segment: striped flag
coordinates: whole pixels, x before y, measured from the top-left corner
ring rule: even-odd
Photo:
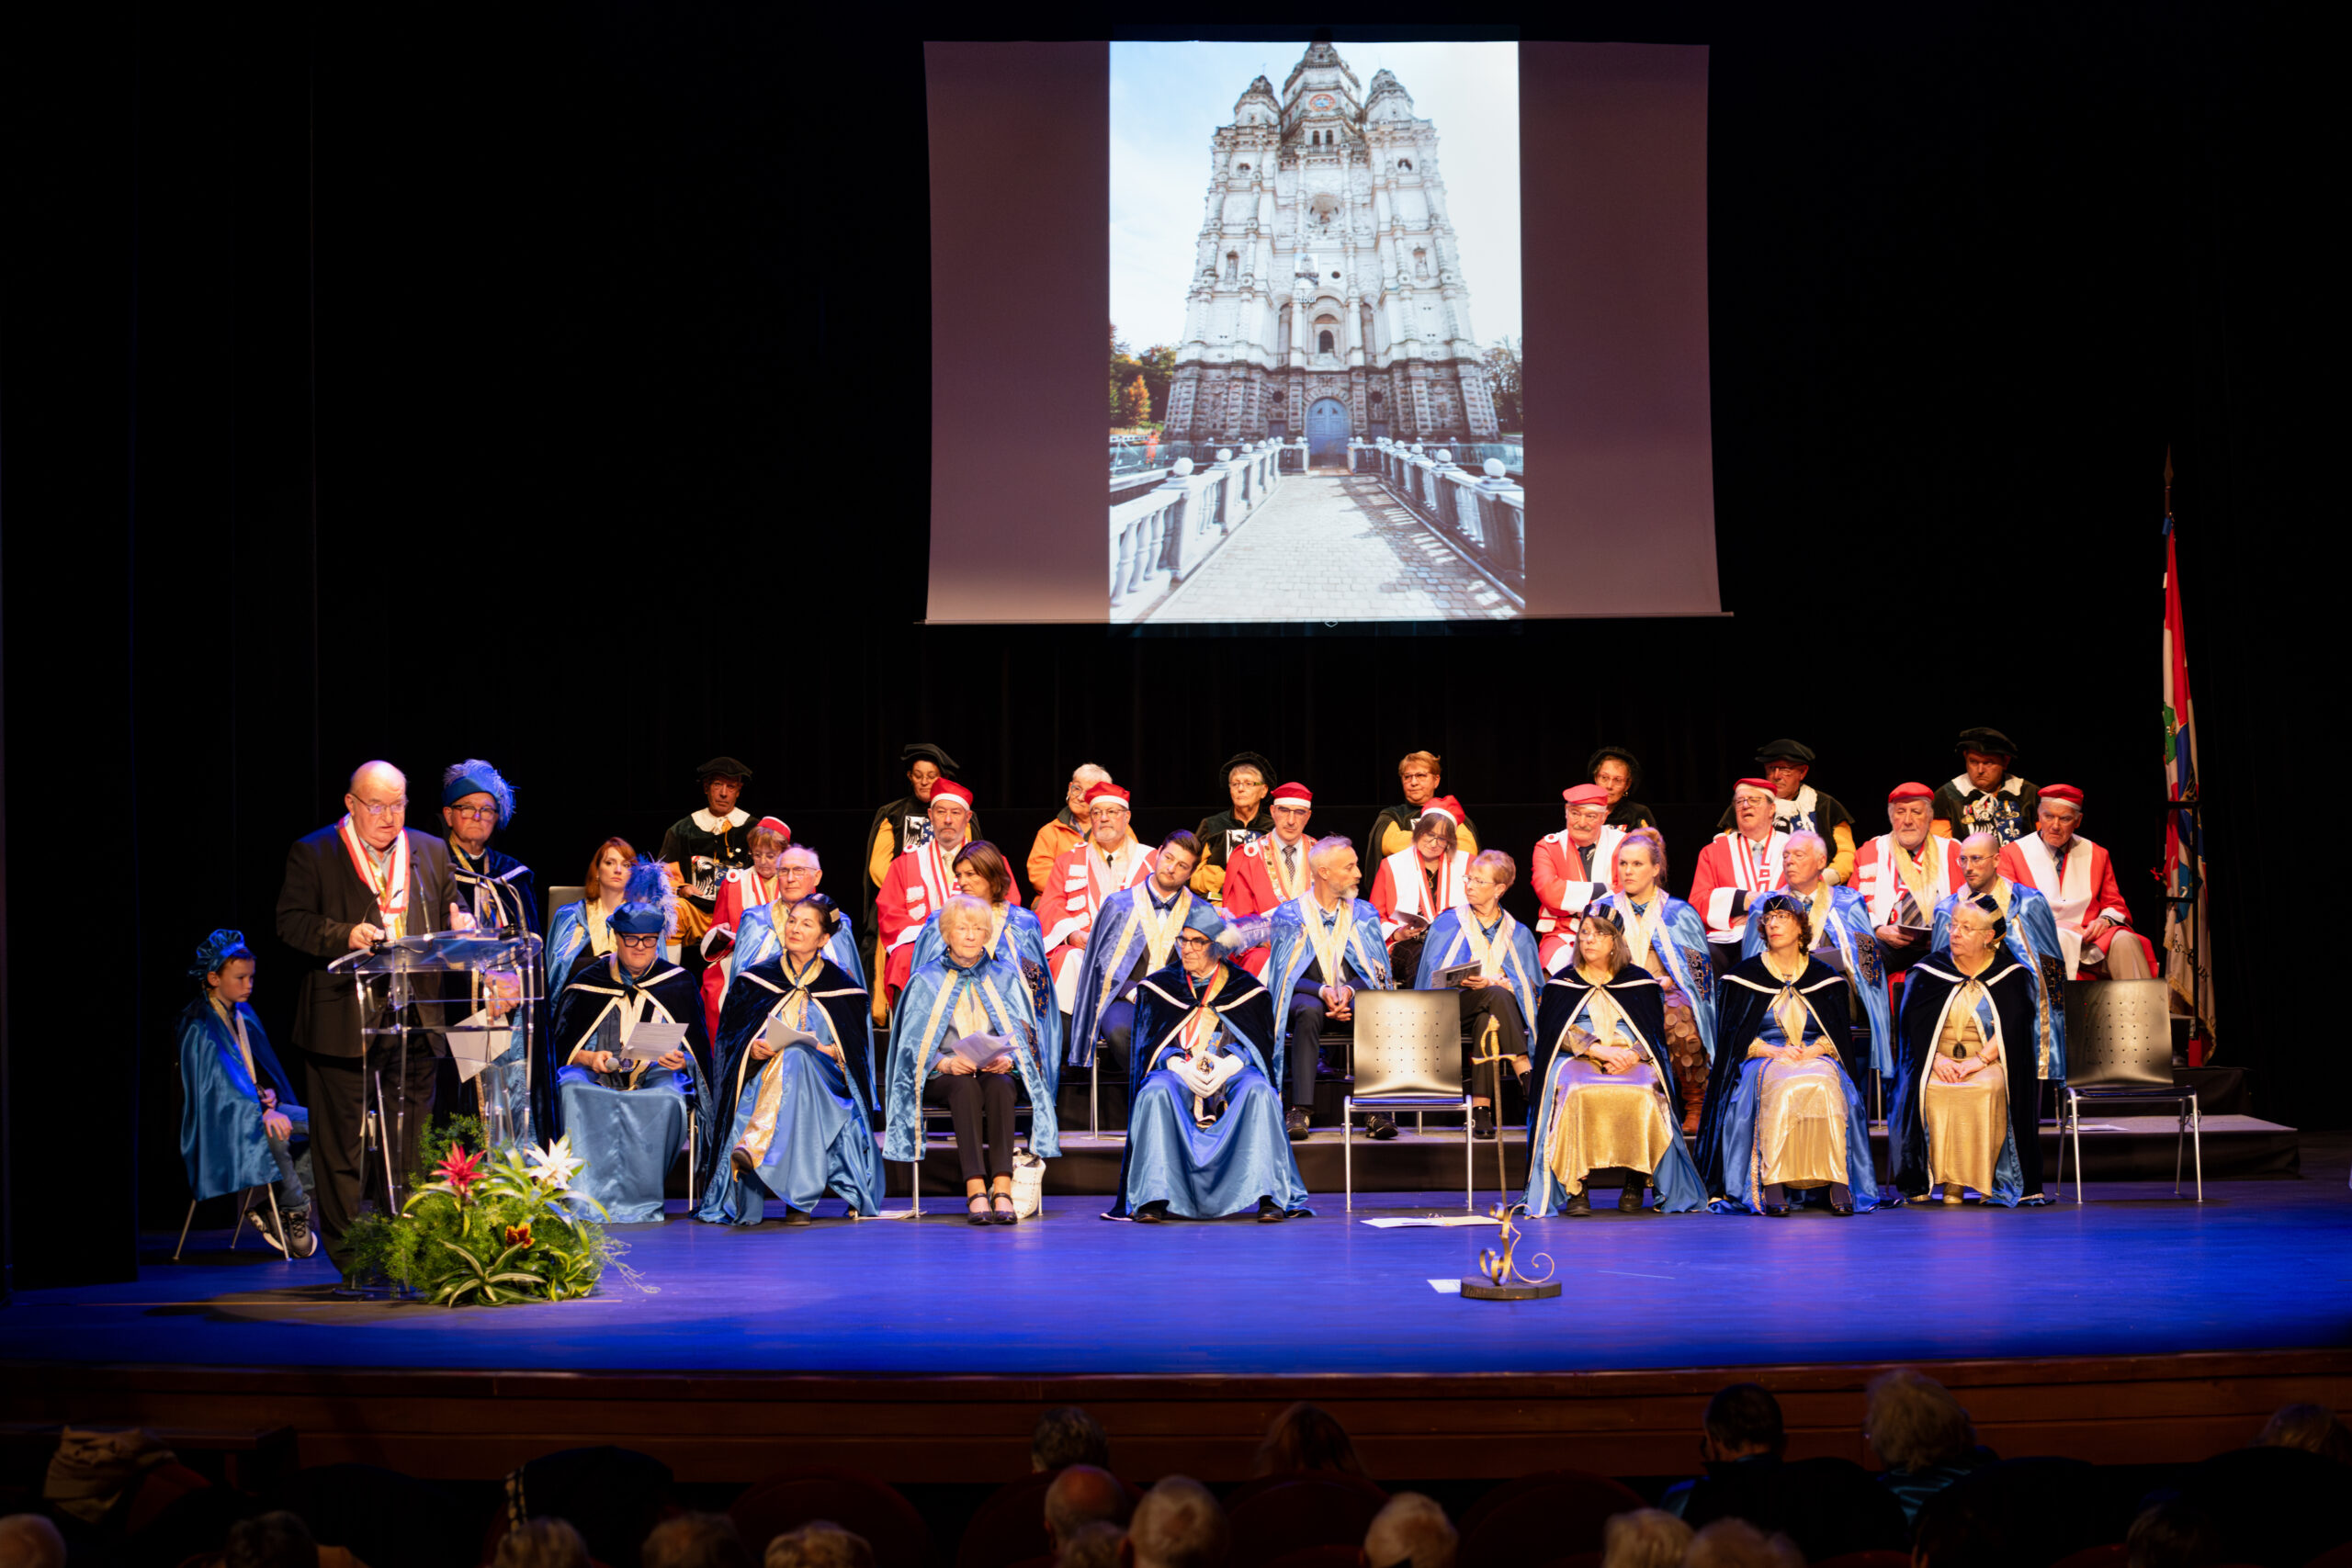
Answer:
[[[2166,954],[2165,974],[2173,989],[2198,1017],[2209,1055],[2214,1037],[2211,944],[2200,814],[2176,807],[2166,814],[2165,947]],[[2174,520],[2168,507],[2164,521],[2165,557],[2162,677],[2167,800],[2176,803],[2194,802],[2199,798],[2194,724],[2179,586]]]

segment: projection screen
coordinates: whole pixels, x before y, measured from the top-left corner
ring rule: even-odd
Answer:
[[[927,44],[931,153],[933,472],[928,619],[940,623],[1091,622],[1137,626],[1719,614],[1713,530],[1706,286],[1706,50],[1620,43],[1204,42]]]

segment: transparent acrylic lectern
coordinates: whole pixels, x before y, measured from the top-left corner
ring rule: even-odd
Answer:
[[[398,1082],[404,1083],[411,1048],[448,1055],[458,1060],[460,1076],[475,1086],[486,1134],[493,1150],[514,1142],[521,1134],[536,1074],[542,942],[537,935],[509,928],[512,934],[493,931],[437,932],[388,941],[334,961],[329,971],[351,976],[358,990],[363,1054],[375,1038],[395,1037],[399,1047]],[[388,1107],[379,1075],[368,1070],[363,1088],[367,1115],[383,1161],[391,1210],[399,1213],[406,1173],[394,1170],[393,1149],[405,1149],[405,1100]],[[519,1093],[490,1065],[519,1043],[526,1072]]]

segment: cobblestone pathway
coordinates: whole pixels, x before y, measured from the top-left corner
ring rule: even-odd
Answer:
[[[1286,475],[1272,499],[1245,523],[1208,561],[1143,619],[1149,621],[1467,619],[1509,619],[1516,613],[1509,599],[1420,523],[1370,474],[1314,473]]]

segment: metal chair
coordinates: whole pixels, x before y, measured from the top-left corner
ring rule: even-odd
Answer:
[[[2172,1102],[2180,1126],[2176,1156],[2176,1197],[2180,1195],[2182,1155],[2194,1152],[2197,1202],[2201,1202],[2201,1126],[2195,1089],[2174,1082],[2168,986],[2161,979],[2125,979],[2070,985],[2067,1010],[2069,1073],[2060,1107],[2058,1194],[2063,1197],[2068,1143],[2072,1142],[2078,1203],[2085,1201],[2079,1115],[2083,1100]]]
[[[275,1183],[262,1183],[258,1189],[250,1187],[240,1190],[236,1213],[232,1215],[228,1250],[234,1251],[254,1191],[258,1190],[266,1193],[276,1232],[282,1238],[285,1235],[283,1221],[275,1201]],[[181,1233],[170,1261],[176,1265],[180,1260],[199,1200],[192,1197],[188,1204]]]
[[[1351,1133],[1356,1111],[1458,1111],[1463,1116],[1466,1212],[1475,1212],[1475,1191],[1472,1095],[1463,1079],[1461,1053],[1462,1029],[1458,994],[1454,991],[1374,990],[1358,990],[1353,1000],[1353,1088],[1342,1099],[1343,1175],[1347,1210],[1352,1211]]]
[[[916,1218],[922,1217],[921,1187],[923,1161],[931,1144],[930,1127],[933,1122],[952,1122],[952,1111],[946,1107],[930,1105],[918,1100],[918,1156],[910,1165],[910,1209]],[[1016,1128],[1023,1115],[1031,1116],[1034,1127],[1034,1107],[1023,1099],[1016,1099],[1014,1111]],[[1029,1149],[1028,1138],[1021,1137],[1015,1140],[1015,1155]]]

